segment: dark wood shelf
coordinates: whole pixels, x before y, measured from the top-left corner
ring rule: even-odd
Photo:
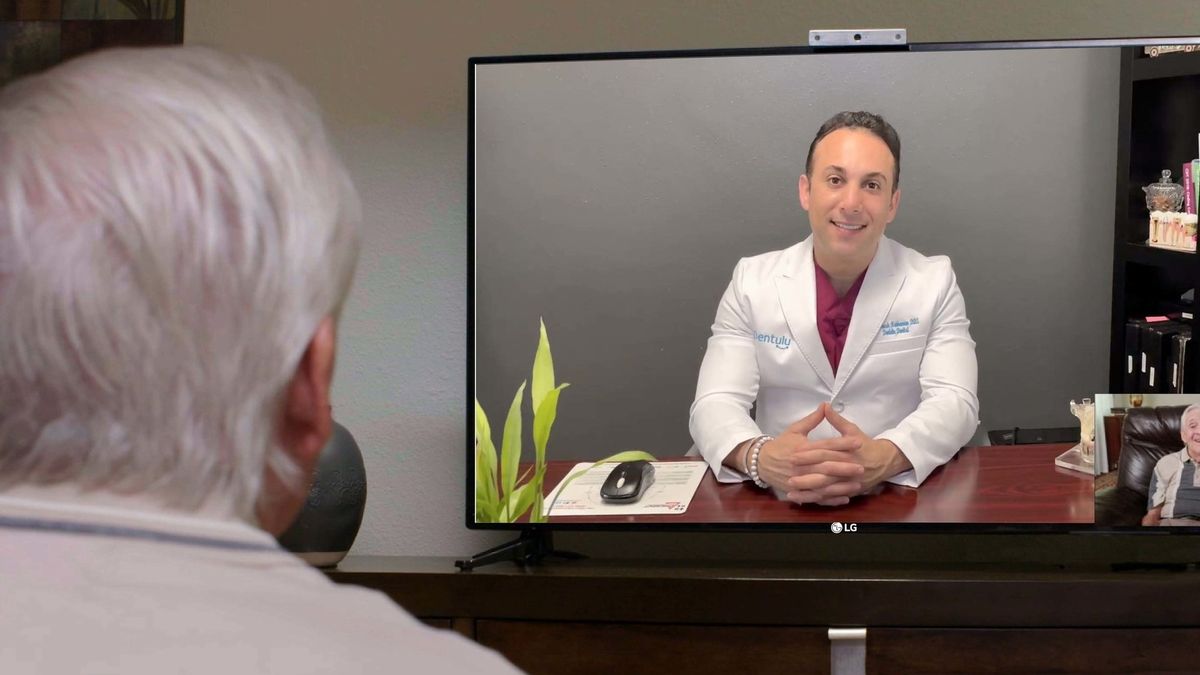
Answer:
[[[1195,309],[1193,304],[1183,300],[1164,300],[1160,299],[1155,301],[1156,310],[1152,312],[1147,312],[1145,316],[1158,316],[1173,315],[1180,313],[1194,313]],[[1177,319],[1173,316],[1172,319],[1186,323],[1191,323],[1191,318],[1185,316]]]
[[[1188,77],[1200,75],[1200,50],[1189,53],[1173,53],[1162,55],[1156,58],[1144,57],[1135,58],[1132,63],[1131,79],[1135,82],[1174,77]]]
[[[1127,344],[1126,322],[1133,317],[1172,315],[1178,312],[1194,312],[1197,303],[1181,300],[1181,295],[1200,286],[1200,257],[1196,253],[1156,248],[1142,243],[1148,231],[1141,188],[1165,167],[1178,177],[1181,165],[1195,157],[1197,111],[1200,107],[1200,51],[1163,54],[1153,58],[1143,55],[1140,47],[1122,49],[1119,92],[1113,262],[1109,392],[1127,392],[1124,375],[1129,356],[1140,349],[1136,342]],[[1184,392],[1200,392],[1200,372],[1193,367],[1197,361],[1188,355],[1189,371],[1185,371]],[[1186,323],[1200,329],[1200,322],[1190,318]]]
[[[1198,259],[1196,253],[1159,248],[1139,243],[1127,243],[1124,248],[1124,257],[1126,261],[1143,265],[1187,271],[1194,270]]]
[[[1062,673],[1195,672],[1194,644],[1200,637],[1200,604],[1185,602],[1153,602],[1160,598],[1191,598],[1200,593],[1200,574],[1171,571],[1112,572],[1105,568],[1073,569],[1055,565],[942,565],[898,566],[861,564],[811,565],[782,562],[707,562],[695,560],[578,560],[522,569],[508,562],[459,573],[450,559],[349,557],[327,573],[333,581],[379,590],[430,624],[450,627],[505,656],[529,674],[579,675],[612,672],[612,644],[641,656],[629,673],[681,672],[703,675],[736,672],[829,673],[830,656],[829,627],[864,627],[865,673],[1040,672]]]
[[[450,558],[415,558],[353,555],[326,573],[334,582],[360,585],[384,592],[417,616],[564,621],[579,619],[610,622],[745,624],[766,625],[1037,628],[1133,625],[1200,626],[1200,607],[1144,604],[1145,597],[1186,597],[1200,592],[1200,574],[1169,571],[1114,572],[1104,566],[1069,569],[1047,564],[945,564],[897,565],[859,563],[834,566],[776,562],[604,559],[554,561],[525,569],[507,561],[461,573]]]

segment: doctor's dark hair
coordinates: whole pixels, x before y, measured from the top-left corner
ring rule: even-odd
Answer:
[[[872,133],[885,142],[894,158],[895,166],[892,190],[896,190],[899,184],[900,156],[901,145],[898,133],[881,115],[863,111],[844,111],[838,113],[823,123],[809,147],[806,161],[805,172],[811,179],[812,171],[812,161],[815,147],[824,137],[841,128],[863,129]]]

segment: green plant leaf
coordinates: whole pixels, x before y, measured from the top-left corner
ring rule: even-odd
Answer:
[[[544,399],[550,391],[555,388],[555,381],[553,363],[548,337],[544,322],[539,319],[539,340],[532,369],[531,390],[532,410],[536,413],[543,404]]]
[[[519,511],[514,512],[512,509],[519,504],[522,498],[516,495],[531,484],[525,482],[534,471],[534,467],[531,466],[526,468],[516,480],[517,487],[505,502],[502,508],[499,504],[497,507],[498,514],[496,519],[500,522],[514,522],[530,505],[526,504]],[[542,475],[540,472],[534,475]]]
[[[531,514],[529,519],[531,523],[543,523],[549,520],[543,513],[544,497],[544,479],[546,470],[544,464],[535,475],[533,480],[535,496],[533,502]]]
[[[528,478],[530,473],[534,471],[534,467],[527,467],[520,475],[516,482],[518,486],[524,483],[527,478]]]
[[[515,395],[509,409],[505,424],[500,455],[501,480],[502,490],[500,497],[501,505],[507,508],[508,502],[516,486],[518,472],[522,448],[522,433],[521,404],[527,382],[522,382]],[[511,518],[505,520],[511,523]]]
[[[485,411],[476,399],[475,403],[476,473],[476,493],[477,521],[483,515],[483,522],[495,522],[499,499],[496,480],[497,464],[497,453],[492,439],[490,426]]]
[[[533,502],[536,493],[533,482],[529,482],[517,488],[509,497],[505,505],[504,512],[505,522],[514,522],[530,508]]]
[[[629,450],[620,452],[610,456],[596,461],[592,466],[607,462],[619,462],[645,460],[646,461],[655,461],[655,457],[651,454],[644,451],[636,450]]]
[[[476,522],[495,522],[494,508],[495,504],[494,493],[495,488],[494,483],[490,494],[487,486],[488,482],[488,473],[485,461],[481,455],[483,454],[477,445],[476,450],[476,473],[475,477],[476,483],[475,495],[476,517]]]
[[[651,461],[655,461],[655,457],[651,454],[644,451],[636,450],[629,450],[620,452],[592,463],[585,467],[574,472],[567,476],[557,489],[551,499],[549,508],[545,509],[548,514],[552,509],[558,497],[567,486],[577,478],[596,466],[606,462],[618,462],[642,460]]]
[[[559,396],[562,390],[570,384],[564,383],[546,393],[540,406],[536,410],[533,422],[533,438],[535,446],[535,466],[540,468],[544,466],[546,449],[549,437],[556,415]]]

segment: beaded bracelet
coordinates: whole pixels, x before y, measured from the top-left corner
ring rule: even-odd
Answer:
[[[754,484],[761,488],[766,488],[770,486],[760,477],[758,469],[758,458],[763,446],[768,442],[774,440],[774,436],[763,435],[755,438],[747,454],[748,460],[748,474]]]
[[[742,454],[741,474],[749,476],[750,472],[749,465],[750,456],[754,443],[764,437],[760,435],[745,442],[746,448],[746,452]]]

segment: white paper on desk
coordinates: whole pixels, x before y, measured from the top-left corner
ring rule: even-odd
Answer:
[[[671,462],[651,462],[655,469],[654,482],[637,502],[630,504],[613,504],[602,501],[600,488],[617,463],[606,463],[593,466],[586,462],[575,465],[545,499],[544,514],[558,517],[571,516],[682,514],[686,511],[708,467],[704,461],[675,461]],[[563,485],[573,474],[584,472],[563,489]]]

